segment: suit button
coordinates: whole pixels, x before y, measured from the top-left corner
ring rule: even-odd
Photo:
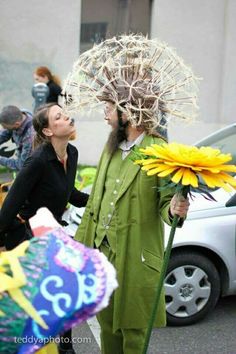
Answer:
[[[95,214],[92,212],[89,213],[91,217],[92,216]]]

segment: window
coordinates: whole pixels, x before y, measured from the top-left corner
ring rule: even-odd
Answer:
[[[81,26],[81,43],[98,43],[102,41],[106,38],[107,24],[106,22],[98,22],[96,23],[82,23]]]
[[[149,34],[150,26],[150,17],[152,1],[148,0],[82,0],[81,19],[80,52],[84,52],[92,47],[94,43],[98,43],[106,39],[120,34],[141,33],[145,35]]]

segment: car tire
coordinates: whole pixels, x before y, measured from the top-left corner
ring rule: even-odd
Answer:
[[[219,298],[221,289],[220,284],[220,276],[214,264],[205,256],[196,252],[179,251],[171,256],[170,261],[165,279],[166,305],[167,324],[173,326],[183,326],[192,324],[204,318],[209,312],[213,310]]]

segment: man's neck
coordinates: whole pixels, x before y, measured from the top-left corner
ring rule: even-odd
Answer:
[[[138,128],[138,129],[134,127],[129,126],[127,130],[127,141],[135,141],[144,131],[144,129],[142,128]]]

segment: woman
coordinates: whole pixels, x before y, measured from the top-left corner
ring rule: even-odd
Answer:
[[[74,120],[64,115],[61,108],[57,105],[52,103],[41,107],[34,116],[33,121],[33,125],[36,132],[35,141],[36,148],[32,155],[26,161],[22,169],[17,176],[3,204],[0,214],[0,228],[1,234],[5,236],[4,242],[7,249],[11,249],[29,237],[28,221],[36,212],[41,207],[47,207],[52,213],[58,222],[62,224],[62,216],[68,202],[78,207],[83,207],[87,204],[88,195],[77,190],[74,186],[77,166],[78,152],[76,148],[67,142],[75,137],[75,131]],[[12,224],[16,223],[17,214],[24,221],[28,232],[22,234],[22,228],[19,233],[13,232],[15,237],[13,240]],[[71,337],[70,331],[63,336],[68,339],[62,341],[65,350],[63,353],[73,353],[72,345],[68,341]]]
[[[44,66],[40,66],[35,70],[34,74],[34,78],[37,83],[44,83],[48,86],[49,90],[49,94],[46,101],[48,103],[52,102],[57,103],[58,103],[58,98],[61,93],[62,89],[60,85],[60,81],[58,77],[52,74],[50,70],[46,67]]]
[[[58,222],[62,224],[62,216],[68,202],[79,207],[85,206],[89,196],[75,189],[74,184],[77,166],[78,153],[76,148],[72,145],[68,143],[75,135],[75,131],[74,120],[64,115],[61,108],[57,105],[52,103],[41,107],[35,115],[33,119],[33,125],[36,132],[35,141],[36,149],[26,161],[22,169],[17,176],[3,204],[0,214],[0,229],[2,233],[7,232],[15,220],[17,215],[26,222],[33,216],[40,207],[47,207],[52,213]],[[5,244],[8,249],[13,248],[22,241],[20,238],[14,240],[10,238],[10,233],[5,240]]]

